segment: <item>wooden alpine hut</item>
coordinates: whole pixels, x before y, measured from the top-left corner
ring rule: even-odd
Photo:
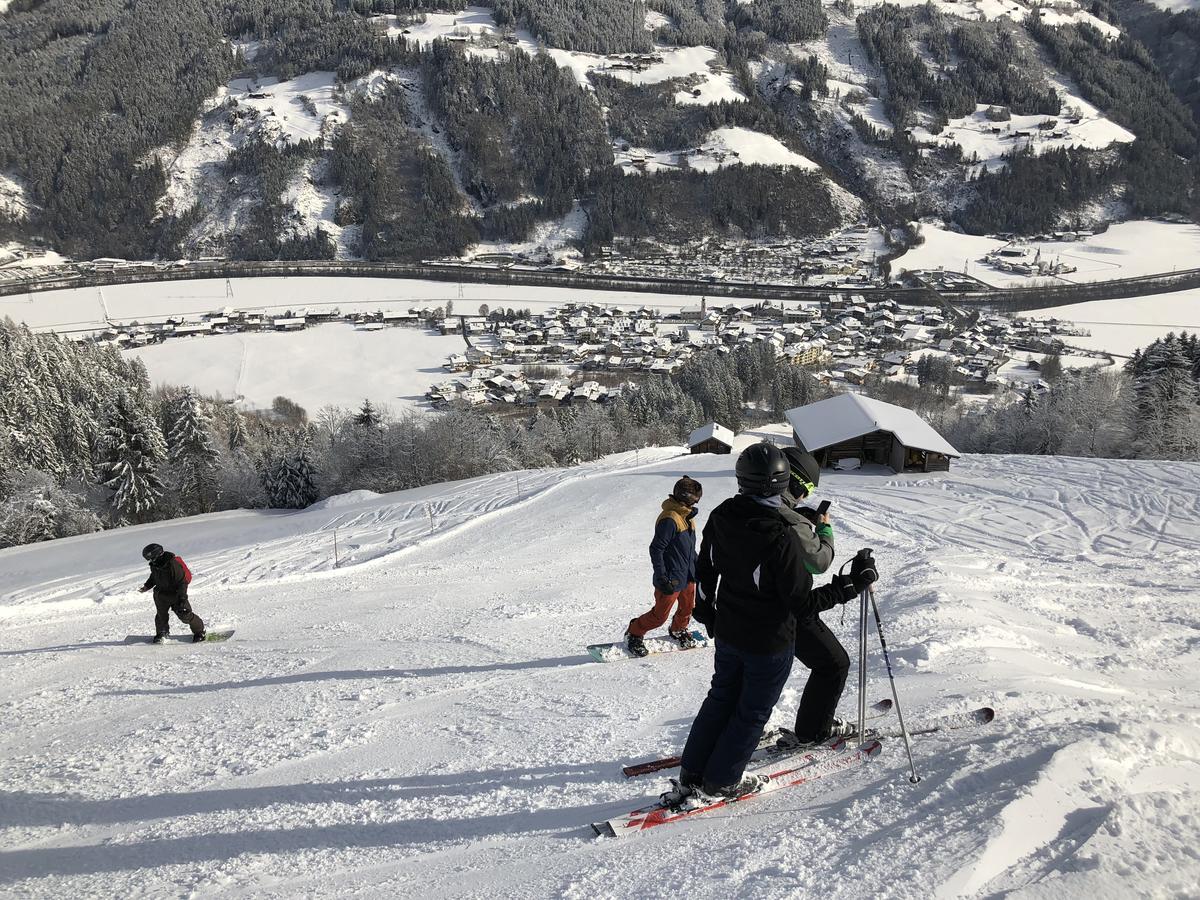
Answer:
[[[787,411],[785,415],[792,429],[796,445],[813,454],[823,467],[838,467],[843,461],[856,460],[861,464],[889,465],[896,472],[949,471],[950,459],[962,455],[918,415],[911,410],[855,394],[848,393]]]

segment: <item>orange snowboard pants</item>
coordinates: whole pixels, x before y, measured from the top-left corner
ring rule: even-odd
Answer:
[[[661,626],[667,621],[671,608],[677,604],[669,629],[675,631],[687,629],[694,606],[696,584],[690,581],[682,590],[674,593],[664,593],[655,588],[654,594],[655,602],[651,610],[630,621],[627,632],[640,637]]]

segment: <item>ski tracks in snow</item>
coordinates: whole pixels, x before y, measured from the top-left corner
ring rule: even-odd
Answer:
[[[1200,731],[1193,670],[1200,659],[1194,588],[1200,566],[1200,513],[1190,490],[1194,465],[971,456],[945,475],[885,477],[828,473],[821,487],[833,500],[840,563],[862,544],[874,547],[883,575],[878,594],[902,701],[910,719],[992,703],[1000,716],[987,730],[921,737],[913,742],[922,783],[905,781],[899,740],[875,764],[811,790],[784,791],[744,811],[701,818],[627,844],[592,840],[585,826],[661,789],[662,780],[623,781],[621,763],[678,748],[709,683],[711,650],[663,655],[644,662],[590,663],[583,645],[619,635],[651,602],[646,547],[661,498],[683,471],[703,481],[705,512],[735,491],[729,457],[688,457],[666,450],[612,458],[578,470],[508,473],[386,497],[354,495],[299,514],[203,517],[176,525],[177,545],[199,573],[193,602],[215,625],[233,619],[239,635],[223,646],[115,647],[115,639],[148,626],[148,601],[67,603],[66,584],[39,586],[37,574],[68,564],[104,592],[120,582],[111,561],[144,542],[145,529],[58,544],[20,557],[25,577],[0,576],[0,608],[13,649],[1,650],[0,713],[0,890],[33,896],[219,893],[268,897],[333,896],[584,898],[661,894],[773,897],[1077,896],[1114,890],[1182,895],[1200,879],[1194,848]],[[805,676],[798,666],[771,724],[789,724]],[[856,622],[852,607],[824,618],[849,647]],[[888,693],[872,633],[871,696]],[[332,569],[332,528],[350,564]]]

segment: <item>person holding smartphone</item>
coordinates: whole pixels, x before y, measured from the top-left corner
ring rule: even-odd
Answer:
[[[810,671],[798,708],[793,735],[785,735],[782,743],[799,745],[820,743],[834,736],[849,736],[855,727],[834,715],[844,689],[850,666],[849,656],[837,638],[814,611],[810,616],[798,619],[796,624],[794,656]],[[828,513],[830,501],[824,499],[816,510],[803,505],[816,490],[820,477],[820,465],[812,455],[795,447],[787,447],[782,449],[789,466],[789,481],[780,512],[799,538],[801,561],[810,575],[822,574],[831,566],[835,554],[833,530]]]

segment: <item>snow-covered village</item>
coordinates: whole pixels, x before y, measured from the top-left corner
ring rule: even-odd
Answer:
[[[1200,5],[1198,0],[326,0],[0,0],[0,898],[768,898],[1195,898],[1200,892]]]

